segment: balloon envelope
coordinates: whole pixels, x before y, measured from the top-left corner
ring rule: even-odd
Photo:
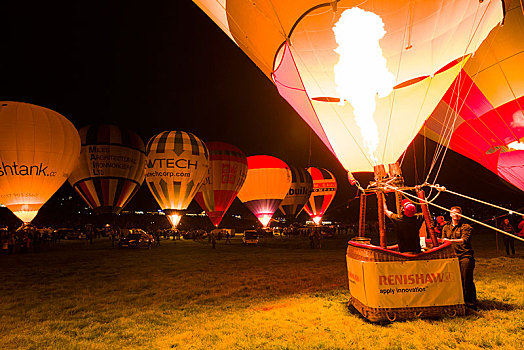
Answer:
[[[287,194],[291,184],[291,172],[287,164],[276,157],[264,155],[248,156],[248,166],[247,177],[243,186],[238,194],[238,198],[245,204],[264,226],[268,225],[274,212],[277,210],[280,204]]]
[[[310,173],[313,180],[313,190],[309,199],[304,208],[304,209],[316,224],[319,224],[322,218],[335,196],[337,189],[337,184],[336,179],[332,173],[325,169],[321,168],[310,167],[306,170]]]
[[[245,180],[247,175],[247,159],[244,153],[235,146],[221,142],[205,142],[209,152],[209,165],[208,175],[202,184],[198,193],[196,194],[195,199],[202,209],[205,210],[209,218],[217,228],[225,213],[237,195]]]
[[[519,1],[513,1],[506,11],[504,26],[495,29],[467,63],[429,119],[421,133],[439,143],[461,154],[474,160],[520,189],[524,191],[524,18]]]
[[[165,131],[152,137],[149,141],[146,148],[146,181],[148,186],[159,205],[168,215],[175,210],[183,210],[187,208],[197,192],[208,171],[209,164],[207,148],[202,140],[190,133],[179,131]]]
[[[129,130],[122,129],[114,125],[90,125],[79,129],[82,145],[79,161],[68,180],[73,187],[90,207],[97,213],[119,213],[138,190],[144,179],[145,149],[142,139],[135,133]]]
[[[42,206],[60,187],[67,179],[76,163],[80,152],[80,138],[74,125],[62,115],[49,109],[31,104],[15,102],[0,102],[0,202],[10,209],[14,214],[24,222],[31,222]]]
[[[313,181],[311,176],[307,170],[302,168],[297,168],[293,166],[290,166],[291,174],[292,176],[290,188],[286,196],[279,206],[280,211],[286,216],[293,218],[297,217],[304,207],[304,206],[309,199],[313,188]]]
[[[475,51],[494,26],[501,22],[503,15],[502,2],[498,0],[480,2],[467,0],[446,1],[376,0],[368,1],[346,0],[331,2],[316,0],[293,1],[285,0],[262,0],[254,2],[235,0],[194,0],[231,38],[275,84],[279,92],[311,127],[347,170],[354,172],[372,171],[375,164],[387,164],[395,162],[406,149],[460,71],[460,60],[466,55]],[[380,48],[388,72],[393,76],[395,88],[389,95],[378,99],[372,90],[371,103],[376,103],[376,108],[368,118],[377,134],[376,144],[368,150],[369,131],[363,130],[356,117],[355,106],[341,101],[340,90],[336,82],[335,67],[342,59],[333,28],[344,12],[356,6],[380,16],[385,34],[380,40]],[[355,65],[351,68],[365,76],[361,79],[347,79],[360,85],[371,80],[373,69],[368,69],[367,60]],[[360,37],[370,32],[360,26],[345,36]],[[360,46],[350,49],[351,57],[364,51]]]

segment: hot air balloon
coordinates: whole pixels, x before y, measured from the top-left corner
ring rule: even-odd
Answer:
[[[353,172],[372,171],[375,165],[394,163],[406,149],[460,71],[465,56],[474,52],[489,33],[503,19],[503,6],[501,0],[483,1],[448,1],[374,0],[365,1],[345,0],[328,2],[316,0],[303,1],[263,0],[254,3],[241,0],[193,0],[201,9],[215,21],[275,84],[279,92],[311,127],[347,170]]]
[[[324,214],[334,198],[337,190],[337,181],[333,174],[327,170],[322,168],[309,167],[307,170],[311,176],[313,181],[313,190],[309,199],[304,208],[304,209],[316,224],[319,225]]]
[[[69,176],[78,159],[80,152],[80,138],[76,129],[70,121],[60,114],[49,109],[27,103],[13,102],[0,102],[0,201],[25,223],[31,222],[45,202],[59,189]]]
[[[238,198],[243,202],[258,219],[264,227],[267,227],[273,215],[288,192],[291,184],[291,172],[287,164],[283,161],[273,156],[261,155],[247,157],[248,165],[247,177],[243,186],[238,194]]]
[[[145,150],[143,141],[137,134],[129,130],[122,129],[114,125],[91,125],[80,128],[79,132],[82,144],[79,162],[68,179],[71,185],[89,206],[98,214],[118,214],[131,199],[138,190],[144,179]]]
[[[290,166],[291,174],[291,186],[286,196],[279,206],[280,211],[289,219],[293,219],[297,217],[304,207],[304,206],[309,199],[313,188],[313,181],[309,172],[305,169]]]
[[[218,227],[225,213],[237,195],[245,180],[247,175],[247,159],[244,153],[235,146],[221,142],[205,142],[209,152],[209,165],[208,174],[195,197],[195,199],[202,209],[205,210],[209,218],[215,227]]]
[[[179,131],[165,131],[152,137],[149,141],[146,148],[146,181],[148,186],[160,207],[168,217],[174,228],[178,225],[182,214],[181,210],[186,210],[207,175],[209,164],[209,157],[207,148],[202,140],[190,133]]]
[[[493,31],[465,66],[429,119],[421,133],[431,139],[479,163],[518,188],[524,191],[524,43],[524,18],[519,1],[513,1],[507,4],[504,25]]]

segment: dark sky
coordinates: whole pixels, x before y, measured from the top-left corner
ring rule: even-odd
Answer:
[[[45,1],[28,4],[18,1],[10,1],[2,6],[2,18],[0,25],[2,35],[0,99],[27,102],[47,107],[64,115],[79,128],[90,123],[107,122],[125,126],[139,133],[145,142],[156,133],[166,130],[181,130],[193,133],[205,141],[224,141],[236,145],[248,155],[267,154],[279,157],[291,165],[324,167],[335,173],[340,188],[333,206],[341,209],[357,191],[350,188],[342,167],[296,113],[278,94],[274,86],[227,36],[190,0],[146,2],[117,1],[111,2],[57,2]],[[514,207],[520,206],[521,194],[508,186],[479,165],[449,151],[438,181],[456,191],[491,201],[513,202]],[[413,147],[409,148],[403,167],[408,184],[415,184],[416,176]],[[417,166],[419,179],[423,179],[423,140],[419,136],[416,141]],[[149,193],[141,193],[132,206],[152,206]],[[356,176],[363,181],[368,177]]]

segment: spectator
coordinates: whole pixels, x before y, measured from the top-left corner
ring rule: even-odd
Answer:
[[[449,240],[453,245],[456,254],[459,260],[463,291],[464,299],[466,306],[474,310],[477,309],[476,303],[477,303],[476,289],[473,277],[475,264],[474,253],[472,246],[472,237],[473,229],[470,225],[463,222],[462,217],[462,211],[461,207],[453,206],[450,211],[451,221],[443,227],[443,235],[444,239]]]
[[[512,255],[515,255],[514,238],[508,235],[504,234],[502,236],[506,251],[506,253],[509,257],[510,253],[510,246],[511,248]],[[502,223],[500,227],[501,230],[513,235],[516,235],[515,231],[513,227],[510,223],[508,218],[505,218],[502,222]]]

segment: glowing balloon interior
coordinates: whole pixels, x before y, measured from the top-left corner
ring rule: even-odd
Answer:
[[[74,125],[62,115],[49,109],[26,103],[12,102],[0,102],[0,138],[1,142],[0,151],[0,202],[8,208],[25,223],[31,222],[42,206],[61,186],[67,179],[76,163],[80,152],[80,138]]]
[[[490,32],[503,18],[502,1],[496,0],[479,2],[466,0],[446,1],[377,0],[369,1],[344,0],[333,2],[314,0],[299,1],[267,0],[248,2],[241,0],[194,0],[235,42],[275,84],[279,92],[311,127],[347,170],[353,172],[372,171],[374,165],[395,163],[406,149],[460,71],[463,58],[474,52]],[[365,38],[366,33],[374,36]],[[373,68],[369,62],[376,62]]]
[[[276,157],[264,155],[258,155],[256,156],[251,156],[247,158],[248,166],[247,176],[244,184],[238,194],[238,198],[243,202],[258,219],[265,228],[268,225],[273,215],[288,192],[291,185],[291,172],[287,164]]]

